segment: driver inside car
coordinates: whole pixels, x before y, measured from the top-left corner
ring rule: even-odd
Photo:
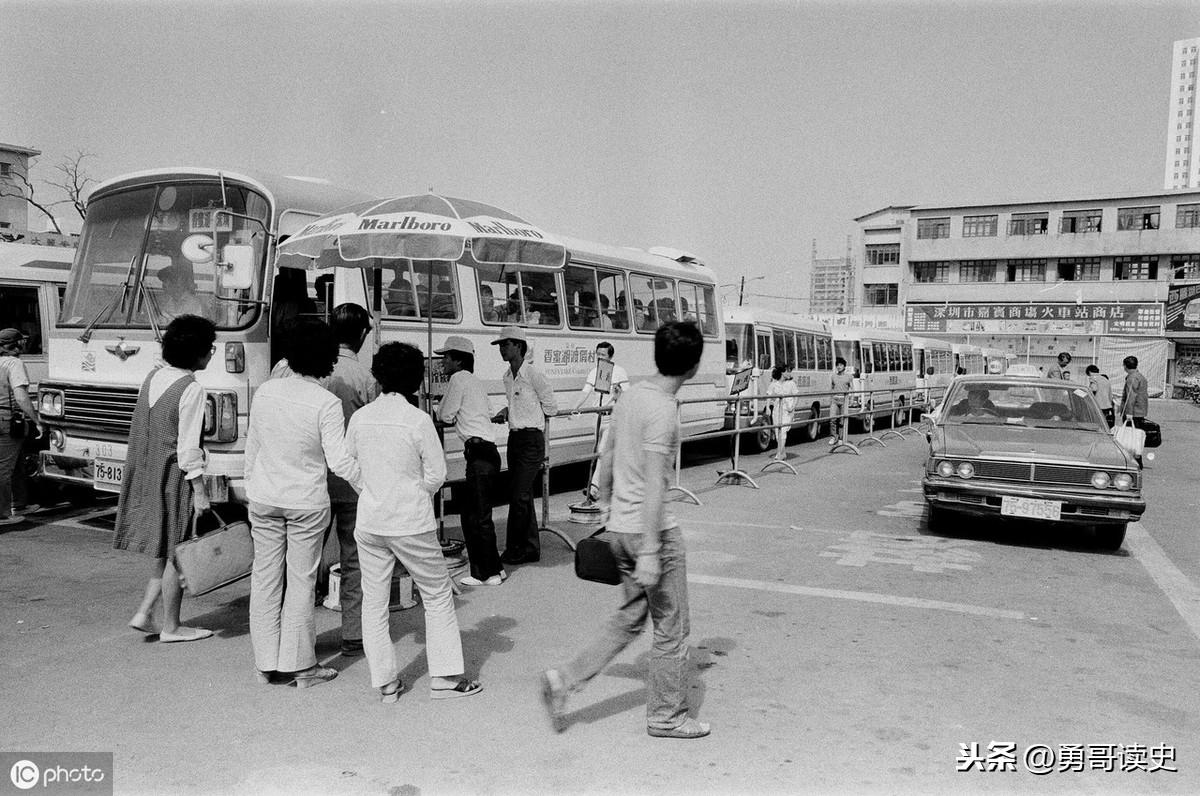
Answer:
[[[973,388],[968,390],[967,397],[955,404],[951,410],[950,416],[998,416],[998,411],[990,399],[989,392],[986,388]]]

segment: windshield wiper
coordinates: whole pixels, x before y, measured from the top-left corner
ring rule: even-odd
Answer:
[[[130,280],[137,258],[137,254],[131,259],[122,286],[121,292],[114,297],[92,320],[77,339],[86,344],[90,341],[94,327],[100,323],[102,319],[106,321],[118,305],[123,307],[130,288]]]

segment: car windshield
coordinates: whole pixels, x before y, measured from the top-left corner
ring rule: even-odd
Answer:
[[[1107,426],[1091,394],[1085,387],[1068,383],[1060,384],[995,381],[959,381],[952,388],[945,403],[942,420],[947,425],[983,424],[1002,425],[1016,425],[1039,428],[1068,428],[1095,431],[1105,431]]]

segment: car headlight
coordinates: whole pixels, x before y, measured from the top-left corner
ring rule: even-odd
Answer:
[[[1108,487],[1110,482],[1110,478],[1108,474],[1104,472],[1094,472],[1090,479],[1092,486],[1098,489],[1104,489]]]
[[[1127,473],[1119,473],[1111,480],[1116,489],[1123,491],[1128,491],[1133,488],[1134,479],[1132,475]]]
[[[64,399],[62,390],[50,389],[44,389],[39,391],[38,400],[38,412],[40,416],[48,418],[58,418],[63,416],[64,410]]]
[[[968,479],[974,475],[974,466],[969,462],[962,462],[957,466],[956,471],[961,478]]]
[[[948,461],[940,461],[937,466],[937,471],[940,476],[948,478],[953,476],[955,471],[954,465]]]

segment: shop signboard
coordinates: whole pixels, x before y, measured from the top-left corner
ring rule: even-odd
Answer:
[[[1105,335],[1140,336],[1161,336],[1163,332],[1163,304],[1159,302],[1133,303],[1099,302],[1070,303],[1030,302],[987,302],[971,303],[907,304],[905,310],[905,331],[913,334],[934,333],[991,333]]]
[[[1200,283],[1171,284],[1169,290],[1165,311],[1166,331],[1171,332],[1187,332],[1200,333]]]

